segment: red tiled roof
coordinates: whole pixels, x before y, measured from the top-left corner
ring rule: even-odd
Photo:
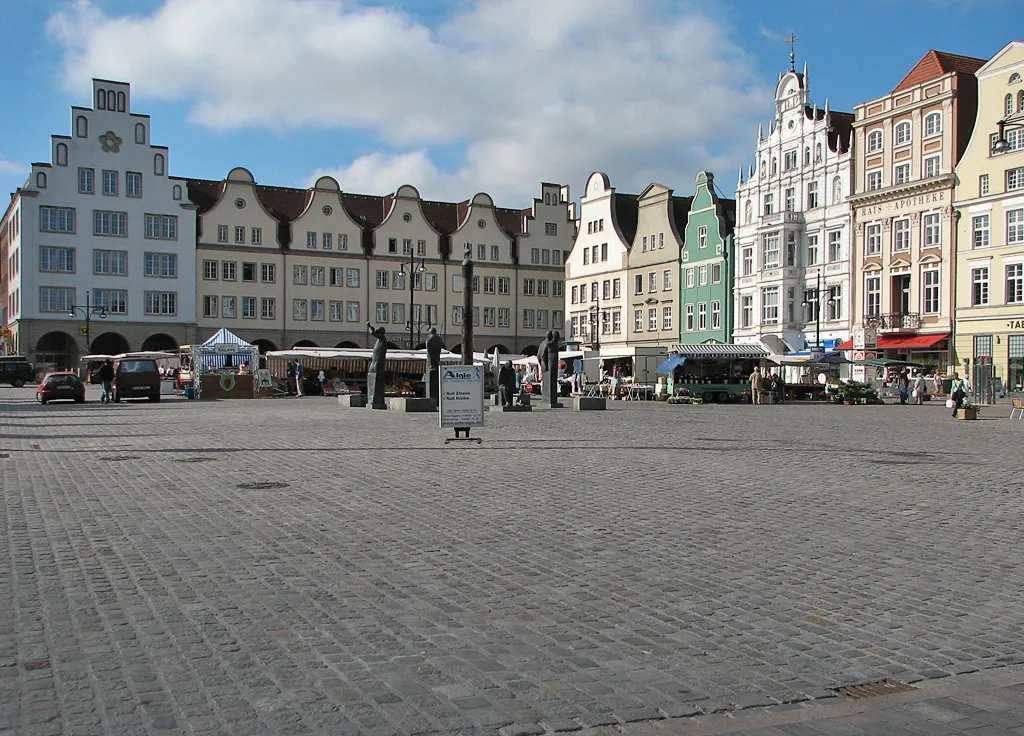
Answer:
[[[910,88],[948,73],[955,72],[973,74],[987,62],[987,60],[937,51],[933,49],[927,52],[922,58],[893,90],[894,92]]]

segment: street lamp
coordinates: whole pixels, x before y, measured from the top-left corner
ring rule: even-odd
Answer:
[[[406,322],[406,329],[409,333],[409,349],[414,350],[419,340],[422,321],[414,318],[415,308],[415,277],[425,272],[425,258],[417,259],[412,251],[410,252],[409,268],[406,272],[406,263],[401,263],[400,272],[406,275],[408,279],[410,301],[408,318]]]
[[[85,305],[72,305],[69,309],[69,316],[73,318],[77,316],[79,312],[83,313],[85,317],[85,330],[84,334],[86,341],[86,352],[91,351],[91,318],[93,314],[97,314],[100,319],[104,319],[108,316],[104,305],[94,305],[90,303],[90,293],[86,290],[86,301]]]
[[[1010,142],[1005,138],[1005,131],[1007,128],[1014,129],[1024,128],[1024,111],[1019,111],[1016,113],[1008,116],[997,122],[997,138],[992,147],[992,153],[1003,153],[1011,150]]]
[[[804,290],[804,299],[801,303],[802,307],[806,308],[813,302],[814,308],[816,328],[816,350],[821,351],[820,324],[820,314],[821,296],[823,292],[828,293],[829,297],[826,302],[827,305],[832,305],[836,302],[831,296],[831,288],[822,289],[821,284],[821,273],[819,269],[816,279],[816,288],[813,290]]]

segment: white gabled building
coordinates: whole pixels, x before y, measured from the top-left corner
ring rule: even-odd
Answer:
[[[188,201],[185,182],[169,176],[169,152],[166,147],[150,145],[150,117],[132,112],[129,84],[93,79],[92,107],[71,107],[71,135],[51,135],[51,162],[33,164],[28,182],[14,193],[3,220],[9,235],[7,244],[5,332],[8,352],[24,354],[40,368],[78,368],[78,357],[84,353],[173,348],[194,338],[195,310],[195,207]],[[90,312],[87,336],[85,313]]]
[[[767,134],[759,127],[755,161],[745,176],[741,170],[736,198],[737,222],[735,233],[735,342],[762,342],[771,353],[786,353],[812,348],[820,335],[821,347],[830,349],[850,336],[852,296],[851,277],[853,243],[850,205],[846,202],[852,186],[852,114],[830,111],[827,99],[823,110],[811,103],[806,63],[802,74],[792,68],[780,77],[777,89],[775,114]]]

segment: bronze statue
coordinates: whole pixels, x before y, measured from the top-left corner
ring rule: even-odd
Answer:
[[[367,378],[368,405],[375,409],[386,409],[387,405],[384,397],[385,387],[385,370],[388,345],[386,337],[386,329],[382,327],[375,328],[368,321],[367,326],[369,331],[376,339]]]
[[[499,391],[499,395],[501,406],[512,406],[514,402],[514,398],[516,391],[516,372],[511,361],[506,361],[499,369],[497,380]]]
[[[427,396],[436,402],[439,401],[439,378],[440,356],[444,342],[438,334],[436,328],[432,327],[428,331],[428,335],[425,342],[425,346],[427,355],[428,377]]]
[[[558,406],[558,357],[560,337],[558,331],[548,331],[545,338],[540,345],[537,354],[543,381],[543,395],[548,403],[553,407]]]

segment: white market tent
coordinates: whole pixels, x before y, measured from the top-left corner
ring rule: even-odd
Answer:
[[[204,372],[213,369],[226,367],[229,356],[233,367],[245,362],[251,368],[258,366],[259,354],[259,349],[231,332],[225,328],[222,328],[201,344],[190,346],[193,370],[198,367]]]

